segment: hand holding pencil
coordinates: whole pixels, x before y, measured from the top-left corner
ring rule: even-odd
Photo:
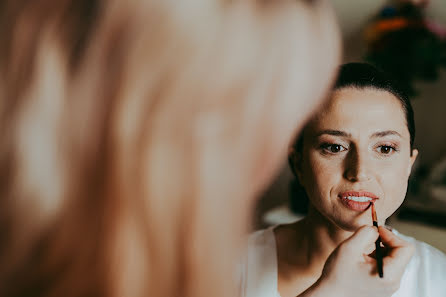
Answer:
[[[379,236],[378,235],[378,239],[375,242],[375,248],[376,246],[375,252],[377,264],[377,270],[380,278],[383,278],[383,252],[381,246],[381,240]],[[378,220],[374,204],[372,201],[371,205],[372,215],[373,226],[377,228],[378,228]]]
[[[414,250],[413,246],[409,243],[401,239],[386,228],[378,226],[378,219],[374,203],[372,203],[371,206],[373,226],[377,228],[379,233],[380,234],[375,242],[375,255],[378,274],[380,278],[384,278],[384,264],[391,265],[392,272],[389,278],[394,278],[396,274],[398,276],[402,275],[407,264],[413,254]],[[381,244],[382,242],[384,246],[387,254],[384,254],[384,250]]]
[[[346,240],[331,254],[326,263],[320,278],[310,289],[300,296],[344,296],[342,297],[357,296],[367,297],[370,296],[390,296],[398,289],[401,278],[409,261],[413,255],[414,249],[411,244],[403,240],[384,227],[363,226],[354,233],[351,237]],[[380,238],[385,248],[386,253],[382,254],[382,263],[386,273],[382,278],[378,277],[377,260],[369,255],[375,250],[378,237]],[[307,292],[312,294],[305,295]]]

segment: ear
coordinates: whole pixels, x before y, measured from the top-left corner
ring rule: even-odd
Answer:
[[[418,151],[417,149],[413,149],[412,151],[412,155],[410,157],[410,161],[407,174],[409,175],[407,176],[410,176],[412,168],[413,165],[418,155]]]

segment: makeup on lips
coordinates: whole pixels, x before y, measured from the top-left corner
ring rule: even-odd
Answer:
[[[343,205],[352,210],[357,211],[364,211],[368,209],[371,203],[375,202],[378,198],[376,195],[370,192],[364,191],[345,191],[347,192],[340,193],[339,196]]]

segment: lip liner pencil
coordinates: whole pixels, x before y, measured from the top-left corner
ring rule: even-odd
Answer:
[[[380,278],[383,278],[383,260],[382,255],[381,240],[379,236],[375,243],[376,250],[375,253],[376,256],[378,273]],[[374,225],[377,229],[378,227],[378,222],[376,213],[373,201],[371,204],[372,213],[373,227]]]

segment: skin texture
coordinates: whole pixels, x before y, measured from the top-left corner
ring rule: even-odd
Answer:
[[[406,193],[407,184],[413,163],[417,155],[417,151],[410,152],[410,137],[405,118],[400,102],[390,93],[382,90],[345,88],[335,92],[332,101],[311,123],[305,134],[302,160],[299,172],[299,177],[311,200],[312,205],[335,225],[346,231],[354,231],[359,227],[370,223],[370,212],[359,212],[346,208],[341,202],[338,195],[346,191],[365,191],[373,193],[379,198],[375,203],[380,225],[402,204]],[[341,132],[347,134],[340,136],[330,135],[329,130]],[[398,134],[379,135],[375,134],[387,131]]]
[[[295,170],[310,199],[309,213],[305,219],[293,224],[280,226],[275,229],[276,242],[278,251],[278,285],[281,296],[295,296],[304,291],[311,292],[327,272],[338,271],[332,275],[342,274],[359,269],[352,277],[356,282],[349,281],[341,285],[338,278],[327,278],[348,291],[357,290],[389,297],[397,288],[404,269],[414,250],[410,245],[383,228],[379,231],[390,253],[384,258],[385,276],[381,283],[376,283],[376,261],[368,255],[374,250],[374,240],[378,234],[369,227],[372,223],[370,207],[363,211],[355,211],[345,206],[338,195],[347,191],[368,191],[378,197],[375,203],[379,224],[383,225],[385,221],[402,203],[406,193],[408,178],[418,152],[410,149],[410,137],[403,109],[398,99],[388,92],[371,88],[358,89],[349,87],[337,90],[333,93],[330,101],[309,123],[304,130],[303,148],[301,153],[291,151]],[[347,269],[347,263],[356,263]],[[339,246],[343,242],[350,243]]]

